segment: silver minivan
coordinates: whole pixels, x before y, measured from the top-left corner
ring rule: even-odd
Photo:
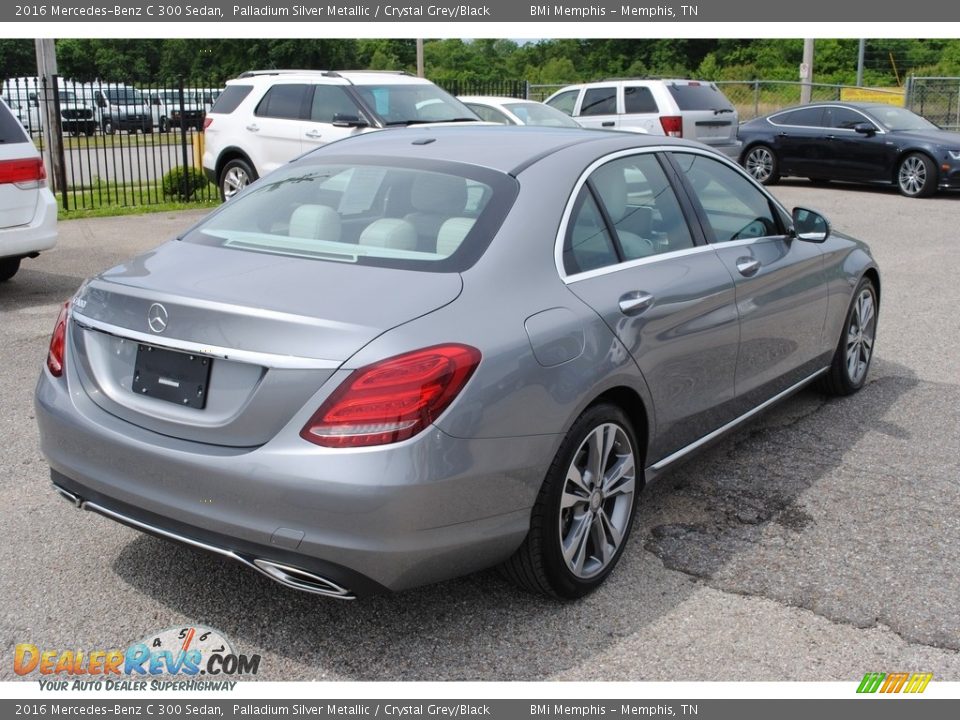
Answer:
[[[685,138],[700,141],[732,158],[738,157],[741,143],[737,140],[738,112],[715,83],[680,79],[615,79],[564,87],[548,98],[545,103],[573,117],[584,127],[623,130],[640,128],[650,134]]]

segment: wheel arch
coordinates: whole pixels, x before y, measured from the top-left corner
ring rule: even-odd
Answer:
[[[877,305],[879,306],[881,298],[881,285],[879,271],[874,267],[869,267],[863,272],[863,277],[870,279],[873,284],[876,291],[877,301]]]
[[[231,146],[224,149],[217,158],[215,169],[217,181],[219,183],[220,176],[225,165],[232,160],[236,159],[240,159],[248,163],[255,173],[259,176],[259,172],[249,155],[241,149],[235,146]]]
[[[932,162],[938,176],[938,185],[939,179],[940,168],[937,160],[929,150],[921,146],[912,146],[900,150],[893,165],[891,179],[893,185],[898,187],[898,176],[901,164],[907,156],[916,154],[924,156]]]
[[[632,425],[639,446],[638,450],[641,458],[641,463],[645,464],[650,441],[650,433],[651,425],[646,407],[642,397],[635,389],[625,385],[618,385],[605,390],[592,400],[582,412],[601,404],[607,403],[617,406],[626,414]]]

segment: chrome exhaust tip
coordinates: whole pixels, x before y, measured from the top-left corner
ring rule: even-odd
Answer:
[[[356,599],[352,592],[328,579],[305,570],[263,559],[255,558],[251,562],[256,569],[274,581],[291,588],[310,593],[322,595],[339,599],[349,600]]]
[[[80,497],[53,483],[54,490],[62,497],[79,509],[82,505],[83,501]]]

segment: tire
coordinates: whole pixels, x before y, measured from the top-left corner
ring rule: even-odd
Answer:
[[[111,135],[115,134],[116,130],[111,118],[105,118],[102,122],[102,130],[103,134],[107,135]]]
[[[642,463],[633,427],[624,412],[615,405],[600,404],[587,409],[570,429],[548,471],[531,514],[530,530],[522,545],[501,568],[503,574],[523,589],[557,598],[576,600],[600,586],[619,561],[628,540],[642,483]],[[600,474],[604,481],[597,484],[591,466],[603,468]]]
[[[929,197],[935,193],[938,185],[938,177],[936,165],[928,156],[920,153],[913,153],[903,158],[897,170],[897,184],[900,191],[904,196],[916,198]]]
[[[161,117],[159,121],[159,130],[162,134],[168,132],[170,128],[168,119],[165,117]]]
[[[878,307],[876,288],[870,278],[864,277],[858,284],[846,316],[842,332],[829,370],[821,382],[821,389],[830,394],[840,396],[850,395],[860,390],[865,383],[873,353],[875,339]]]
[[[0,259],[0,282],[4,282],[14,277],[20,268],[21,258],[6,258]]]
[[[750,148],[744,156],[743,165],[746,170],[755,180],[764,185],[771,185],[776,183],[780,180],[779,165],[775,152],[767,145],[759,144]]]
[[[227,201],[238,192],[256,180],[258,176],[245,159],[235,158],[226,163],[220,174],[218,184],[222,200]]]
[[[148,125],[150,126],[143,126],[141,129],[143,134],[152,134],[154,130],[152,125]]]

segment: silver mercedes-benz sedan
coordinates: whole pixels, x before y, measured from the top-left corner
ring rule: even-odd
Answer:
[[[181,236],[87,281],[60,312],[36,392],[37,418],[55,489],[76,505],[145,531],[230,557],[289,587],[341,598],[426,584],[496,565],[525,588],[563,598],[580,597],[603,582],[625,549],[642,486],[714,439],[815,379],[832,394],[852,394],[864,385],[873,351],[880,287],[878,269],[865,244],[833,231],[823,217],[807,208],[788,211],[736,165],[702,145],[680,140],[573,129],[430,127],[367,134],[330,144],[266,176]]]

